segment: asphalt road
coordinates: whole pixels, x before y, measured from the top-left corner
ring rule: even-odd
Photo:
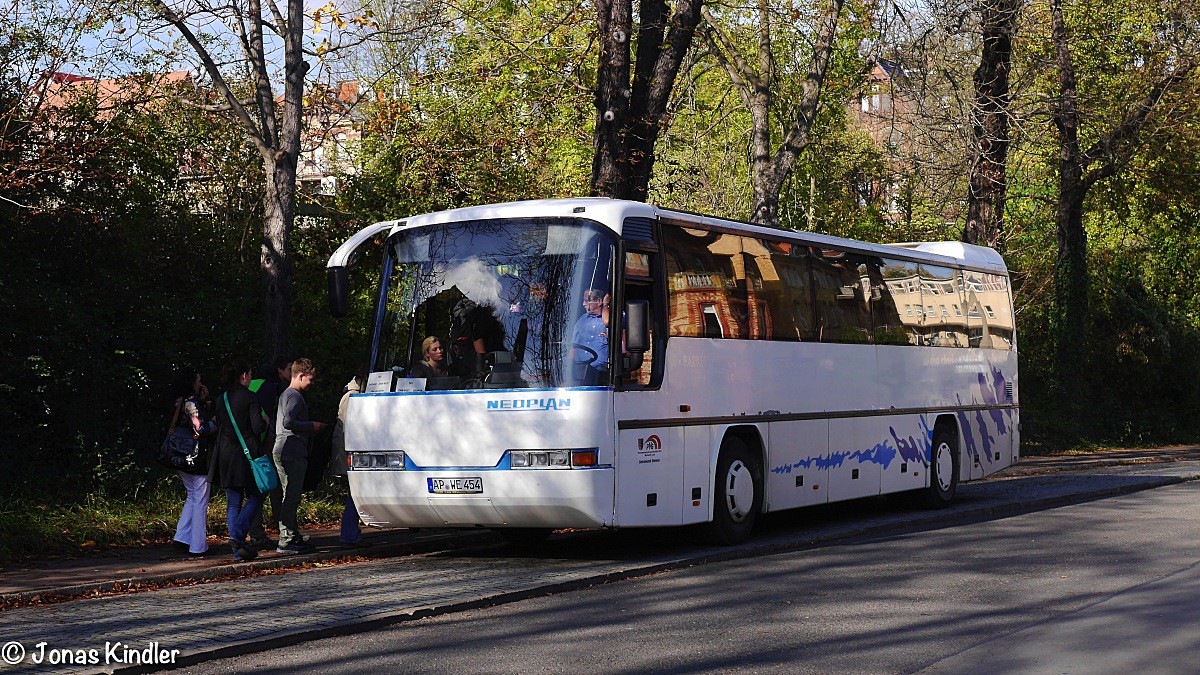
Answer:
[[[1200,648],[1200,482],[1188,483],[1001,519],[859,539],[801,551],[698,566],[504,605],[406,623],[366,633],[323,640],[195,666],[190,672],[291,672],[301,668],[343,673],[416,672],[758,672],[1015,672],[1030,673],[1191,672]]]

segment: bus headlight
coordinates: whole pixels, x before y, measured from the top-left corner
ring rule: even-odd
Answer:
[[[574,467],[597,466],[598,448],[588,448],[587,449],[535,450],[509,450],[510,467],[516,469],[566,469]]]
[[[349,468],[357,470],[405,470],[405,453],[401,451],[384,451],[382,452],[354,452],[348,453],[349,459]]]

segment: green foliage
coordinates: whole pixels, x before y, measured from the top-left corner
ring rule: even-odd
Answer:
[[[0,323],[0,418],[7,421],[0,446],[9,462],[1,480],[0,540],[47,538],[60,523],[122,504],[144,504],[134,519],[119,518],[63,545],[164,534],[180,498],[173,478],[150,463],[170,413],[166,388],[176,367],[196,366],[214,390],[218,362],[231,353],[256,361],[262,353],[259,258],[261,166],[237,127],[198,112],[150,106],[100,113],[95,99],[80,95],[50,118],[13,114],[24,92],[15,79],[0,77],[0,177],[0,312],[13,319]],[[585,8],[538,0],[462,4],[405,50],[378,49],[372,89],[392,94],[367,106],[357,173],[343,177],[335,218],[302,218],[292,235],[294,351],[317,362],[321,381],[308,394],[315,418],[330,420],[344,380],[364,369],[380,253],[371,249],[352,275],[351,317],[335,322],[325,309],[325,260],[341,242],[367,222],[474,204],[584,194],[589,183],[594,112],[589,89],[594,80],[593,20]],[[1200,129],[1193,96],[1179,99],[1117,178],[1098,185],[1087,201],[1093,314],[1083,373],[1067,373],[1072,391],[1089,391],[1094,404],[1078,419],[1052,394],[1055,150],[1043,110],[1017,120],[1010,160],[1006,247],[1016,295],[1025,440],[1041,446],[1184,441],[1200,438],[1200,278]],[[856,127],[845,103],[856,99],[867,65],[859,44],[870,35],[871,3],[849,4],[812,141],[782,192],[781,217],[788,226],[873,241],[958,239],[960,226],[948,195],[935,195],[920,162],[909,163]],[[740,218],[750,210],[748,113],[722,70],[698,51],[676,90],[670,126],[660,138],[651,195],[658,204]],[[1123,113],[1165,55],[1153,47],[1148,10],[1088,1],[1074,8],[1082,95],[1088,102],[1090,139]],[[802,20],[813,8],[791,2],[775,23],[776,61],[781,73],[775,139],[787,121],[781,112],[797,95],[811,46]],[[1026,111],[1055,91],[1045,32],[1023,31],[1017,72]],[[861,183],[901,177],[902,216],[890,215],[859,193]],[[0,63],[17,59],[35,40],[0,31]],[[32,513],[31,499],[50,503],[71,503],[57,517],[23,523],[14,513]],[[732,33],[747,46],[757,39],[747,23]]]
[[[468,205],[586,193],[590,175],[591,117],[590,94],[580,81],[589,74],[580,66],[588,60],[589,29],[581,9],[548,2],[466,4],[447,17],[449,28],[431,38],[420,67],[408,66],[392,53],[384,51],[379,69],[390,74],[380,88],[405,91],[405,96],[377,102],[367,110],[362,173],[349,178],[341,209],[362,221],[380,220]]]
[[[236,264],[239,234],[224,229],[210,217],[192,214],[193,199],[181,177],[197,170],[184,164],[191,150],[217,145],[226,136],[219,124],[153,109],[98,111],[94,94],[85,89],[65,107],[46,112],[22,139],[22,149],[41,149],[40,172],[25,182],[14,203],[0,202],[3,244],[0,248],[0,313],[20,319],[0,324],[0,413],[8,422],[3,442],[9,463],[0,482],[0,494],[134,492],[156,474],[147,465],[167,423],[166,389],[174,369],[188,365],[202,370],[210,382],[220,354],[246,351],[256,331],[253,266]]]
[[[1200,401],[1193,381],[1198,365],[1195,348],[1200,331],[1195,305],[1196,223],[1197,128],[1194,122],[1198,102],[1195,77],[1172,90],[1134,142],[1115,145],[1117,175],[1096,184],[1085,202],[1091,316],[1085,329],[1086,341],[1068,347],[1082,356],[1083,372],[1058,372],[1053,286],[1056,240],[1054,201],[1058,190],[1058,136],[1037,129],[1059,87],[1044,7],[1031,7],[1017,44],[1014,80],[1023,84],[1016,106],[1030,117],[1015,126],[1014,151],[1010,153],[1007,258],[1015,272],[1026,438],[1053,448],[1085,443],[1139,444],[1188,441],[1200,437],[1200,422],[1193,413]],[[1195,46],[1165,5],[1080,1],[1064,5],[1079,88],[1081,145],[1086,150],[1128,118],[1156,81]]]
[[[125,497],[66,494],[48,498],[0,497],[0,560],[22,556],[92,552],[111,546],[146,545],[153,543],[166,543],[172,539],[186,493],[180,481],[173,477],[155,484],[137,496]],[[337,527],[344,505],[344,487],[327,484],[313,493],[307,493],[298,514],[302,527]],[[209,544],[216,550],[224,551],[223,533],[226,526],[226,503],[223,491],[214,489],[207,514],[208,533],[220,541]]]

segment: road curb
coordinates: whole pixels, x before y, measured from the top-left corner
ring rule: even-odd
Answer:
[[[29,591],[22,591],[0,594],[0,607],[15,607],[62,602],[107,594],[134,590],[144,586],[180,585],[244,577],[266,571],[304,566],[309,564],[335,561],[353,557],[381,558],[449,550],[481,543],[485,540],[497,540],[491,532],[469,532],[439,535],[414,541],[357,549],[340,549],[301,555],[285,556],[258,561],[229,563],[199,570],[143,575],[120,579]]]
[[[847,531],[826,533],[803,539],[753,542],[733,549],[712,549],[670,561],[641,565],[614,572],[601,573],[567,581],[535,585],[528,588],[485,595],[465,600],[381,613],[348,621],[332,627],[286,630],[261,639],[251,638],[180,656],[173,665],[161,666],[136,665],[99,671],[109,673],[143,673],[189,666],[214,660],[295,645],[315,639],[345,636],[416,620],[516,602],[536,597],[567,592],[611,582],[704,564],[807,549],[858,538],[896,533],[934,525],[952,526],[1033,512],[1200,480],[1198,473],[1179,476],[1145,476],[1140,483],[998,505],[983,505],[950,514],[935,512],[892,522],[854,528]]]

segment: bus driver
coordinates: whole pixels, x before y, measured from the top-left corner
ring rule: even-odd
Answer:
[[[574,328],[572,340],[574,344],[573,355],[577,373],[582,370],[582,384],[586,386],[595,385],[600,379],[600,373],[607,371],[609,362],[608,329],[610,317],[610,296],[599,289],[592,288],[585,291],[583,297],[585,312],[577,321]]]

